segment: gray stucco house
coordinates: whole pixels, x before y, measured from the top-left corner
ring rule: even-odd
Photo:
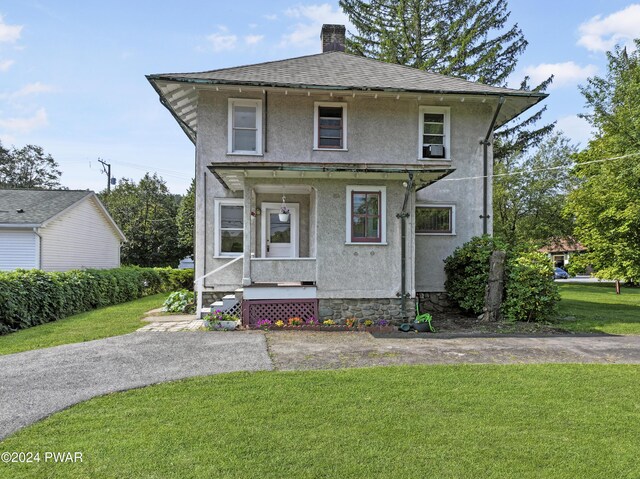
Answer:
[[[27,269],[40,269],[46,271],[63,271],[89,268],[102,269],[120,267],[120,249],[125,237],[93,191],[59,190],[0,189],[0,271],[10,271],[18,268]]]
[[[324,25],[321,36],[323,53],[252,65],[195,73],[151,75],[147,77],[166,107],[196,147],[196,233],[195,260],[197,287],[203,291],[204,304],[231,293],[243,301],[244,320],[250,324],[261,318],[284,319],[291,315],[339,319],[350,315],[397,320],[414,315],[415,297],[435,299],[444,291],[443,259],[471,237],[492,231],[491,202],[492,143],[492,131],[543,99],[545,94],[494,87],[344,53],[345,28],[340,25]],[[283,208],[290,211],[286,218],[279,215]]]

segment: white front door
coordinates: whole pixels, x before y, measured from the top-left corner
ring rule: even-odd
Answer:
[[[288,205],[290,211],[289,218],[286,222],[280,219],[280,205],[276,204],[263,204],[262,212],[263,216],[263,223],[262,247],[263,257],[276,258],[293,258],[298,256],[298,236],[297,232],[298,222],[298,204],[292,204]]]

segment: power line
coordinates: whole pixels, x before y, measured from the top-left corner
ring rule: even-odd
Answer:
[[[555,167],[541,168],[537,169],[523,170],[512,172],[489,175],[490,178],[499,177],[518,175],[534,172],[540,172],[554,170],[566,169],[565,165]],[[575,164],[574,166],[581,166],[591,164],[617,160],[635,156],[640,156],[640,152],[636,152],[620,156],[583,162]],[[444,178],[438,181],[455,181],[479,179],[483,179],[484,175],[479,176],[454,178]]]

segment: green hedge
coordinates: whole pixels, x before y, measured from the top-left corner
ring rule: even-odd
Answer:
[[[180,270],[169,268],[153,268],[124,267],[110,270],[74,270],[66,272],[45,272],[38,270],[18,270],[11,272],[0,272],[0,335],[37,325],[57,320],[75,314],[101,307],[133,300],[148,295],[193,287],[193,270]]]

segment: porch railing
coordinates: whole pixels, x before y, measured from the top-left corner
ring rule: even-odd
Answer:
[[[200,277],[196,278],[194,282],[196,286],[197,299],[197,303],[196,314],[198,319],[200,319],[202,315],[203,290],[204,286],[204,280],[208,277],[218,272],[243,259],[245,256],[241,255],[228,262],[223,265]]]

